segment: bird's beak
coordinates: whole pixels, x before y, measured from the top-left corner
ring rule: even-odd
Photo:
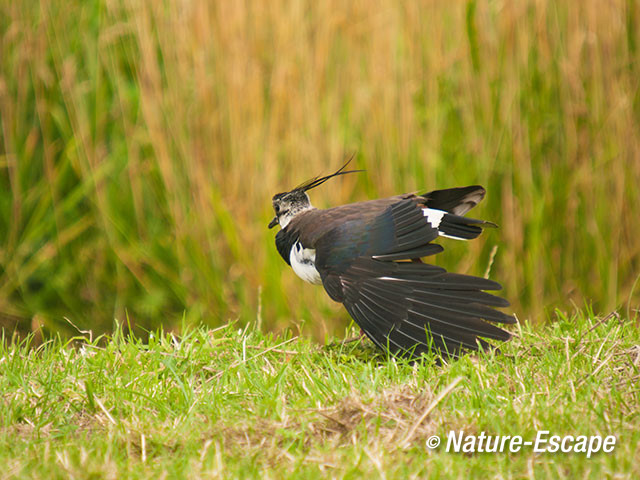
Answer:
[[[270,229],[277,225],[278,224],[278,220],[277,216],[272,219],[273,220],[269,223],[268,228]]]

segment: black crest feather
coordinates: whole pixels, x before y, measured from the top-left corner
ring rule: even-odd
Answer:
[[[355,170],[351,170],[345,171],[345,169],[353,159],[356,154],[352,154],[348,161],[339,169],[335,172],[329,175],[321,177],[315,177],[296,187],[294,190],[301,191],[305,192],[318,186],[324,183],[328,180],[332,178],[338,176],[353,173],[361,172],[365,171],[361,169]]]

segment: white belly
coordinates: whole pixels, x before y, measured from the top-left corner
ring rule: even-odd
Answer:
[[[291,249],[290,254],[290,263],[295,273],[305,281],[314,284],[321,284],[322,282],[320,275],[315,267],[315,261],[316,253],[314,249],[309,249],[303,248],[299,242],[296,242]]]

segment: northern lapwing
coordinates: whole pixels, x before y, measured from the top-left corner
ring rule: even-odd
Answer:
[[[501,285],[489,279],[447,272],[444,268],[424,263],[420,259],[443,251],[443,247],[433,242],[440,237],[467,240],[478,237],[484,227],[496,227],[494,223],[463,217],[484,198],[485,189],[478,185],[434,191],[420,195],[411,193],[324,209],[313,208],[307,192],[334,177],[362,170],[345,171],[348,162],[333,174],[308,181],[290,191],[273,196],[274,219],[269,223],[269,229],[279,224],[281,229],[276,236],[276,249],[298,276],[309,283],[322,285],[333,300],[342,304],[362,330],[378,347],[393,354],[406,355],[415,358],[432,349],[446,356],[456,356],[467,350],[488,349],[492,347],[484,338],[505,341],[511,337],[510,333],[489,323],[514,324],[515,318],[492,308],[509,306],[509,301],[484,291],[501,290]]]

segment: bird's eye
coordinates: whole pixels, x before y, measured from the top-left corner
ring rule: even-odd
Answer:
[[[276,213],[279,213],[280,211],[280,207],[279,205],[275,205],[274,208]]]

